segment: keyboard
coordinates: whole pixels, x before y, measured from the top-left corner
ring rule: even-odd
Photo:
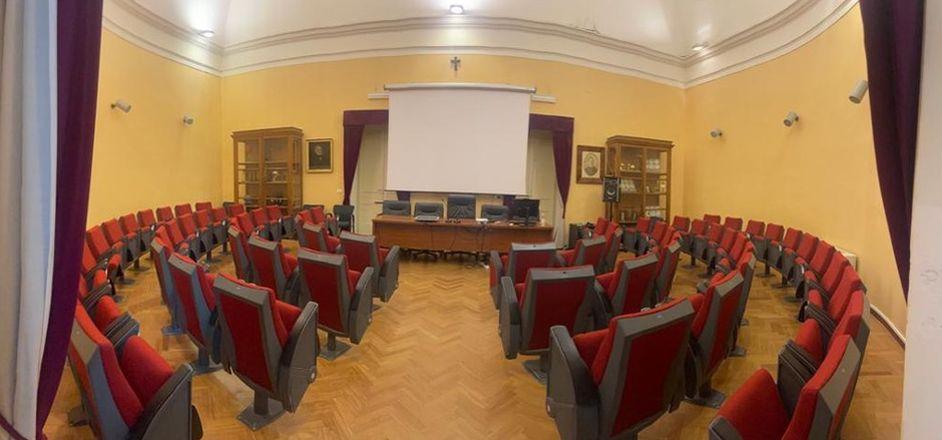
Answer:
[[[434,215],[419,215],[415,216],[415,221],[420,222],[437,222],[440,220],[440,216]]]

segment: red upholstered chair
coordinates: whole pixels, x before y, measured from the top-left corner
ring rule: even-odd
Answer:
[[[169,260],[174,251],[171,245],[167,243],[165,234],[159,234],[150,244],[150,256],[156,270],[163,304],[167,307],[170,317],[170,324],[162,328],[163,335],[177,335],[185,332],[185,316],[175,283],[171,273]],[[163,227],[159,227],[157,231],[164,231]]]
[[[639,312],[644,307],[654,306],[655,302],[653,291],[655,280],[657,275],[658,257],[656,253],[649,253],[641,256],[619,260],[614,271],[596,276],[596,289],[603,300],[605,323],[613,316]]]
[[[246,235],[263,234],[264,226],[259,227],[255,225],[251,218],[249,214],[245,213],[241,213],[230,220],[230,224],[235,225]]]
[[[235,266],[237,277],[247,282],[256,282],[255,271],[248,250],[248,240],[240,228],[231,222],[227,232],[227,238],[233,257],[233,261]]]
[[[756,249],[755,255],[758,262],[765,263],[765,268],[762,277],[767,277],[771,276],[770,265],[774,266],[776,262],[770,261],[769,254],[769,250],[772,246],[772,242],[781,243],[783,240],[785,230],[783,226],[778,224],[769,223],[762,236],[752,236],[751,240]]]
[[[624,229],[623,240],[623,246],[628,252],[637,253],[638,244],[654,225],[654,221],[649,217],[643,216],[637,218],[636,223],[634,227],[627,227]]]
[[[490,280],[490,291],[494,302],[495,308],[499,308],[501,295],[500,280],[505,276],[510,277],[513,284],[525,282],[527,274],[531,268],[551,268],[557,266],[555,242],[546,243],[532,244],[512,243],[508,255],[501,255],[496,251],[491,251],[489,264]]]
[[[549,414],[555,421],[560,437],[565,440],[635,438],[639,432],[657,420],[660,416],[677,408],[683,395],[683,365],[694,311],[688,300],[679,299],[651,310],[619,316],[611,320],[605,329],[573,336],[562,326],[551,327],[550,369],[547,390],[546,406]]]
[[[833,328],[843,315],[851,295],[855,291],[859,290],[866,291],[866,288],[855,269],[851,265],[846,265],[837,286],[832,293],[814,289],[809,290],[807,298],[799,313],[799,320],[804,320],[805,317],[810,317]]]
[[[691,264],[695,261],[693,256],[694,252],[694,246],[695,237],[700,236],[705,236],[708,223],[699,219],[694,219],[691,224],[690,230],[687,232],[681,232],[681,239],[680,243],[682,252],[692,256]]]
[[[819,276],[823,275],[835,253],[838,253],[833,245],[824,240],[820,240],[815,249],[811,259],[807,260],[800,256],[795,259],[793,268],[790,275],[791,284],[798,286],[803,282],[806,273],[810,272]],[[795,294],[803,292],[799,287]]]
[[[208,210],[212,210],[213,208],[212,202],[207,201],[203,201],[201,202],[196,202],[194,206],[196,211]]]
[[[278,300],[273,290],[242,281],[224,274],[217,276],[213,286],[218,306],[224,368],[233,373],[254,391],[254,404],[241,412],[238,419],[252,430],[256,430],[275,420],[285,411],[294,412],[310,384],[314,382],[317,372],[316,360],[319,349],[317,331],[318,305],[310,301],[300,308]]]
[[[342,251],[346,255],[350,269],[363,273],[367,267],[373,267],[374,287],[373,294],[384,302],[388,302],[398,287],[400,250],[399,245],[391,248],[383,248],[378,246],[375,236],[356,234],[344,231],[340,236]]]
[[[691,223],[690,219],[688,217],[678,216],[675,215],[671,224],[674,229],[682,233],[688,232],[690,227]]]
[[[117,280],[123,276],[121,265],[121,255],[113,254],[103,259],[99,260],[92,251],[87,240],[83,244],[82,275],[87,284],[96,286],[102,284],[102,273],[107,281],[112,284]]]
[[[111,296],[101,296],[96,303],[87,305],[86,301],[91,298],[82,298],[80,291],[79,302],[76,308],[82,308],[87,312],[98,330],[120,351],[131,336],[139,335],[140,327],[139,323],[126,312],[121,310]]]
[[[754,249],[750,242],[734,268],[743,278],[743,283],[738,306],[735,316],[730,356],[742,357],[746,355],[746,349],[738,344],[739,329],[748,322],[744,316],[754,276],[756,260],[753,253]]]
[[[149,227],[141,227],[134,214],[129,213],[119,218],[119,222],[122,232],[127,236],[133,234],[137,234],[139,247],[139,254],[146,253],[150,243],[154,236],[154,229]]]
[[[212,219],[210,210],[202,210],[196,212],[193,216],[197,227],[200,232],[201,240],[204,244],[209,243],[209,253],[221,246],[225,243],[225,240],[218,240],[217,238],[216,231],[217,225]]]
[[[680,258],[681,243],[681,234],[675,233],[669,244],[658,249],[658,266],[656,274],[653,297],[656,305],[668,300]]]
[[[845,268],[851,266],[846,257],[840,251],[835,251],[826,269],[823,274],[818,274],[813,271],[805,271],[802,282],[797,286],[796,297],[808,298],[808,292],[813,289],[827,293],[829,295],[834,292],[841,280]]]
[[[294,219],[294,226],[296,230],[299,243],[302,247],[311,247],[306,244],[304,234],[304,226],[309,223],[313,223],[313,220],[309,211],[310,210],[300,210],[297,214]]]
[[[111,283],[107,280],[106,275],[104,270],[98,269],[92,279],[88,280],[79,276],[78,289],[78,296],[82,304],[87,308],[93,308],[101,298],[106,296],[111,297],[114,293]]]
[[[655,223],[650,234],[644,237],[645,238],[644,242],[639,242],[637,246],[638,255],[643,254],[655,249],[664,238],[664,236],[668,234],[669,226],[666,222],[659,222],[661,221]]]
[[[333,360],[349,349],[349,345],[337,342],[337,336],[345,337],[355,344],[359,343],[371,322],[373,278],[373,267],[366,267],[362,273],[348,269],[346,256],[315,251],[302,248],[298,254],[300,277],[299,304],[314,302],[319,305],[318,320],[318,327],[327,333],[327,348],[321,351],[321,356],[328,360]]]
[[[298,236],[301,246],[318,251],[332,253],[336,253],[341,243],[339,238],[328,235],[326,225],[313,223],[309,222],[305,222]]]
[[[212,232],[206,227],[201,228],[197,226],[196,222],[192,214],[185,214],[177,217],[177,222],[180,229],[186,239],[190,244],[191,250],[196,250],[196,255],[201,256],[205,255],[208,261],[213,259],[211,254],[213,243]]]
[[[158,224],[158,222],[153,210],[151,209],[145,209],[137,212],[137,220],[139,224],[142,228],[147,228],[155,230]],[[144,244],[149,246],[149,241]]]
[[[297,304],[297,296],[296,283],[298,274],[296,257],[285,252],[280,242],[267,240],[257,235],[253,235],[248,238],[248,254],[255,272],[254,277],[260,285],[270,288],[277,294],[279,299],[293,304]]]
[[[734,232],[732,245],[728,248],[724,248],[720,247],[716,249],[715,265],[717,269],[727,272],[739,261],[749,241],[745,234],[741,232]],[[754,247],[752,247],[753,251],[754,254]]]
[[[609,221],[606,217],[600,216],[592,226],[591,231],[597,234],[602,234],[606,231],[610,224],[615,223]],[[593,234],[589,234],[590,237]]]
[[[168,205],[163,207],[158,207],[156,211],[157,217],[158,222],[165,223],[174,221],[174,217],[172,209]]]
[[[696,260],[706,261],[707,257],[707,252],[710,243],[718,243],[721,241],[724,229],[722,226],[716,223],[707,222],[706,229],[704,234],[694,236],[693,240],[692,249],[691,267],[694,267]]]
[[[227,254],[228,253],[227,244],[227,232],[229,225],[229,221],[224,208],[213,208],[209,211],[212,224],[213,235],[216,242],[221,244],[223,248],[222,253]]]
[[[602,262],[599,265],[599,273],[610,271],[614,268],[623,239],[623,231],[619,224],[613,222],[609,224],[603,236],[606,240],[605,251]]]
[[[745,232],[747,238],[758,237],[762,237],[765,230],[765,223],[761,221],[755,220],[749,220],[746,227]]]
[[[721,220],[721,215],[705,214],[703,216],[703,221],[709,223],[716,224],[720,224]]]
[[[587,265],[591,266],[598,271],[605,255],[606,247],[606,241],[604,236],[597,236],[593,238],[577,240],[575,249],[564,250],[557,253],[558,257],[558,265],[562,267],[569,267]]]
[[[193,210],[190,204],[186,203],[187,204],[179,204],[174,206],[174,212],[176,217],[180,217],[184,215],[193,215]]]
[[[124,271],[130,263],[127,259],[127,252],[123,243],[119,242],[114,244],[110,244],[105,236],[104,231],[101,226],[96,225],[86,231],[86,241],[94,257],[98,261],[103,261],[112,262],[114,256],[118,256],[120,260],[119,266],[121,270],[118,274],[118,280],[125,282],[130,282],[123,279]]]
[[[171,222],[165,223],[158,227],[156,231],[156,236],[162,239],[164,243],[169,244],[173,251],[186,254],[196,261],[199,255],[198,253],[200,244],[197,237],[185,237],[176,221]]]
[[[256,208],[249,213],[249,217],[251,220],[257,233],[270,240],[280,241],[280,236],[274,235],[277,233],[276,228],[273,228],[269,220],[266,212],[264,208]]]
[[[783,256],[786,250],[790,249],[792,253],[798,247],[803,235],[802,231],[789,227],[786,231],[782,240],[769,240],[767,252],[767,263],[773,267],[781,273]]]
[[[709,427],[709,437],[713,440],[823,439],[835,439],[840,437],[840,431],[855,389],[862,357],[860,352],[847,335],[837,338],[818,370],[796,389],[795,385],[776,383],[768,372],[762,368],[752,375],[723,405]]]
[[[270,227],[277,235],[277,239],[279,240],[283,237],[293,236],[294,232],[293,221],[293,217],[282,215],[282,207],[275,205],[269,205],[264,208],[269,222]]]
[[[807,367],[813,372],[820,364],[834,341],[842,335],[848,335],[854,342],[861,353],[865,352],[870,332],[869,324],[870,306],[867,296],[863,291],[857,290],[852,293],[849,299],[847,309],[835,327],[830,328],[814,319],[809,319],[802,323],[794,339],[789,341],[780,354],[780,359],[788,359],[790,365],[799,365]]]
[[[797,260],[809,261],[811,260],[819,242],[818,236],[808,233],[804,233],[797,248],[785,248],[780,258],[780,273],[783,278],[779,287],[787,287],[793,278],[793,273],[796,267]]]
[[[197,375],[214,372],[221,368],[219,364],[221,357],[220,337],[217,333],[216,318],[216,299],[212,287],[216,275],[206,273],[205,269],[184,255],[175,253],[170,257],[169,264],[170,270],[185,319],[186,329],[187,334],[198,350],[198,359],[190,364]]]
[[[721,363],[731,353],[737,312],[743,287],[743,279],[739,271],[733,271],[728,274],[719,277],[711,284],[705,293],[698,293],[689,297],[696,311],[696,316],[692,325],[692,335],[686,363],[686,394],[693,404],[717,408],[725,397],[722,393],[713,389],[711,385],[711,379]]]
[[[595,272],[590,265],[566,268],[534,268],[529,271],[525,282],[514,285],[510,278],[506,276],[501,279],[501,303],[499,317],[499,331],[506,359],[514,359],[519,354],[540,356],[539,361],[528,360],[523,365],[538,381],[545,383],[548,369],[550,327],[563,325],[571,335],[593,330],[592,312],[599,308],[594,290]]]
[[[142,244],[141,237],[135,232],[125,234],[116,219],[111,219],[106,221],[101,225],[107,241],[112,246],[121,246],[123,250],[123,258],[130,263],[134,264],[135,268],[139,268],[138,260],[142,254],[141,248]]]
[[[95,436],[104,439],[140,438],[145,439],[192,439],[202,432],[197,412],[191,405],[191,389],[192,369],[187,365],[180,366],[176,371],[151,347],[140,337],[133,335],[127,338],[120,350],[100,331],[83,307],[77,305],[68,353],[70,367],[76,380],[87,420]]]
[[[246,213],[246,209],[244,205],[239,203],[224,203],[224,209],[226,209],[227,216],[231,218],[243,213]]]
[[[726,217],[726,218],[723,224],[724,228],[730,228],[739,231],[742,229],[743,222],[743,218],[733,217]]]

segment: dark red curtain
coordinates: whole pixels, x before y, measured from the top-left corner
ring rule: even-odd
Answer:
[[[52,405],[62,374],[73,321],[87,213],[95,122],[102,20],[102,0],[59,0],[57,8],[57,97],[58,137],[54,263],[49,319],[37,394],[37,435],[44,438],[42,431]]]
[[[909,282],[911,222],[922,56],[924,11],[924,0],[860,0],[864,29],[864,36],[867,59],[872,124],[876,161],[884,207],[898,270],[905,296],[908,292]]]
[[[350,110],[344,112],[343,118],[344,132],[344,157],[343,162],[344,195],[343,204],[349,204],[350,199],[350,195],[355,174],[364,130],[366,125],[384,125],[388,124],[388,110]]]
[[[550,130],[553,134],[554,159],[557,182],[563,204],[563,215],[564,215],[570,187],[572,162],[574,119],[570,117],[535,114],[530,114],[529,130]]]
[[[398,201],[410,201],[411,199],[411,191],[396,191]]]

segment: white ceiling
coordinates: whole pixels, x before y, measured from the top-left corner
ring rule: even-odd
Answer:
[[[211,40],[223,47],[271,36],[300,30],[421,17],[447,17],[449,4],[463,4],[467,17],[511,18],[559,25],[591,32],[679,57],[691,55],[691,46],[704,42],[719,42],[762,22],[801,0],[133,0],[138,4],[178,26],[197,30],[212,29],[217,35]]]
[[[682,86],[707,81],[792,51],[834,23],[855,5],[858,0],[105,0],[105,27],[140,45],[202,70],[225,75],[286,64],[361,57],[425,53],[481,53],[519,56],[567,62]],[[462,4],[467,12],[459,17],[448,14],[451,4]],[[216,32],[208,39],[197,35],[202,29]],[[707,42],[707,50],[695,52],[692,46]]]

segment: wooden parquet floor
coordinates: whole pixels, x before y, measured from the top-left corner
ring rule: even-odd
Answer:
[[[199,409],[206,438],[227,440],[271,438],[314,439],[557,439],[555,426],[544,410],[545,390],[522,368],[526,355],[512,361],[504,359],[497,333],[497,315],[487,292],[488,272],[483,266],[451,261],[446,262],[402,261],[399,290],[389,303],[373,313],[374,320],[361,343],[333,362],[318,360],[319,376],[307,392],[296,414],[287,414],[261,430],[253,433],[236,420],[236,415],[253,400],[251,391],[234,376],[221,371],[193,379],[194,405]],[[903,350],[878,321],[871,319],[872,333],[853,403],[842,436],[847,439],[894,439],[900,436],[903,375]],[[714,379],[714,387],[730,394],[760,366],[775,372],[777,352],[799,327],[794,317],[798,305],[783,300],[786,290],[770,287],[775,278],[756,278],[746,313],[750,325],[743,328],[740,343],[748,349],[747,357],[727,359]],[[136,283],[120,288],[125,299],[121,305],[142,323],[141,335],[174,366],[195,359],[196,349],[185,336],[163,337],[159,329],[169,321],[167,311],[161,303],[154,269],[132,275]],[[706,429],[716,410],[684,404],[641,433],[643,439],[706,439]],[[80,402],[76,386],[67,365],[46,431],[51,439],[91,439],[88,427],[68,427],[66,413]],[[676,295],[692,294],[702,266],[692,269],[680,266],[674,285]],[[233,272],[232,259],[227,255],[212,265],[212,271]]]

